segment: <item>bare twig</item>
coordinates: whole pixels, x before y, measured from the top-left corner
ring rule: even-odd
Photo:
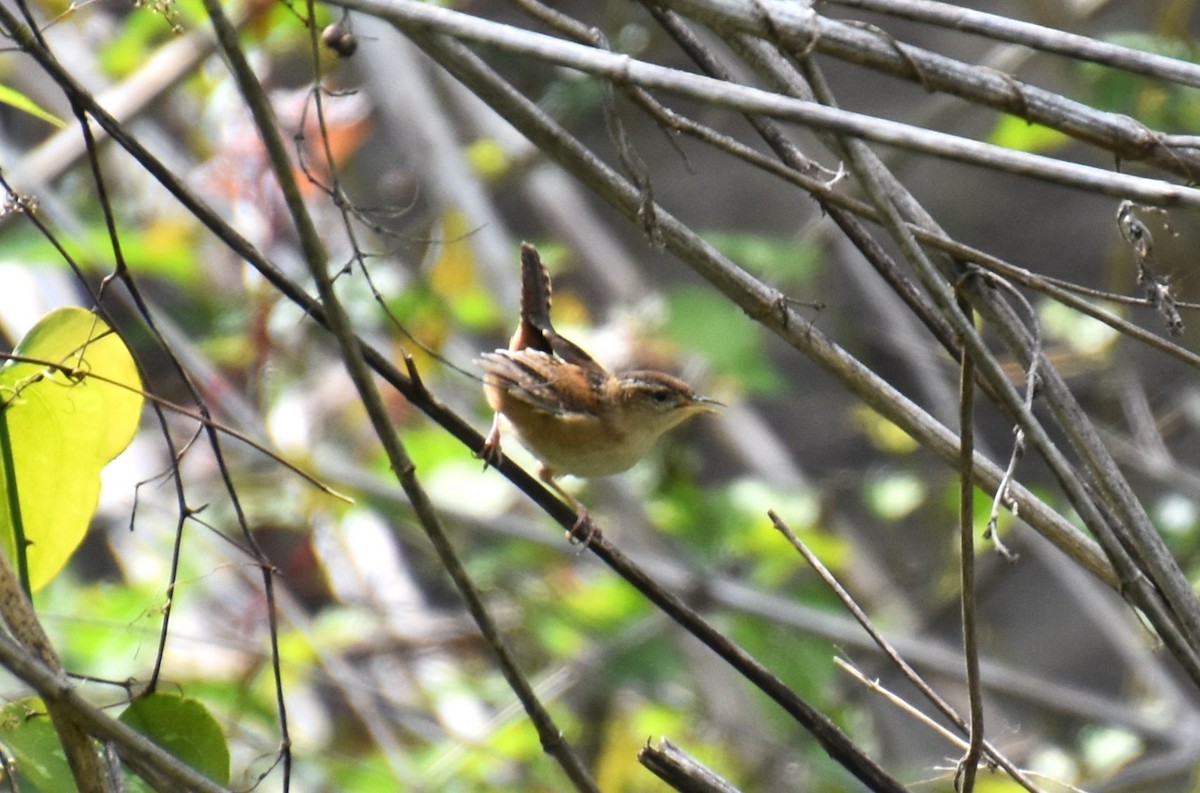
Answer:
[[[737,788],[666,739],[661,739],[658,746],[653,746],[648,743],[638,754],[638,760],[658,777],[676,790],[686,793],[740,793]]]
[[[341,0],[340,6],[384,17],[398,24],[439,32],[567,66],[613,80],[637,84],[646,89],[660,89],[713,105],[774,117],[963,162],[1065,185],[1092,193],[1134,198],[1146,204],[1169,206],[1200,206],[1200,191],[1158,180],[1134,177],[1008,149],[790,98],[779,94],[717,80],[648,63],[485,20],[411,0]],[[1138,125],[1142,153],[1146,149],[1144,129]]]
[[[774,511],[769,510],[768,514],[774,526],[800,554],[826,585],[837,597],[885,656],[913,686],[964,734],[970,733],[970,727],[957,711],[929,685],[878,630],[861,607],[821,561]],[[1041,793],[1038,789],[1018,767],[994,746],[985,740],[982,746],[989,760],[1005,770],[1020,785],[1032,793]],[[964,740],[955,744],[961,746],[965,751],[967,744]]]
[[[979,665],[978,633],[979,629],[976,606],[974,531],[974,486],[972,474],[974,441],[974,398],[975,380],[973,358],[968,354],[961,359],[959,416],[960,444],[959,498],[958,522],[959,536],[960,592],[962,630],[970,719],[968,748],[958,765],[955,777],[956,788],[963,793],[973,793],[978,763],[983,750],[984,738],[984,715]],[[959,306],[969,318],[970,308],[964,302]]]
[[[580,791],[599,793],[586,769],[544,707],[507,648],[480,595],[458,559],[433,506],[415,474],[415,468],[401,442],[367,366],[363,353],[328,273],[325,249],[302,199],[282,137],[272,115],[267,97],[239,46],[234,29],[216,0],[206,0],[205,6],[218,37],[219,45],[228,59],[234,77],[255,120],[299,237],[308,271],[315,282],[330,331],[338,343],[347,372],[355,386],[397,478],[405,490],[425,530],[471,613],[496,655],[505,678],[521,700],[542,741],[543,749],[558,761],[571,783]],[[285,752],[284,786],[289,782],[288,756]]]
[[[920,84],[926,91],[942,91],[1058,130],[1073,137],[1104,148],[1124,159],[1151,161],[1159,167],[1191,181],[1200,165],[1196,151],[1170,147],[1164,137],[1130,117],[1115,113],[1107,113],[993,70],[981,70],[970,64],[900,42],[881,29],[844,22],[818,14],[813,7],[775,0],[672,0],[674,10],[702,21],[720,31],[748,33],[780,45],[781,49],[802,60],[811,52],[831,56]]]
[[[1108,66],[1133,73],[1200,88],[1200,66],[1189,62],[1031,23],[946,3],[930,1],[915,3],[904,0],[826,0],[832,4],[862,9],[928,23],[984,36],[992,40],[1005,41],[1033,49]]]

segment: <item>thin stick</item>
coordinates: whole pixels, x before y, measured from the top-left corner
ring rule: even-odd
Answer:
[[[845,659],[834,656],[833,663],[861,683],[873,691],[879,694],[898,708],[926,726],[957,748],[965,752],[968,750],[968,742],[948,730],[922,711],[883,685],[876,679],[869,679],[853,664]]]
[[[814,571],[838,598],[884,654],[897,668],[912,685],[964,734],[968,731],[967,723],[948,702],[929,686],[916,670],[904,660],[887,639],[880,633],[860,606],[820,560],[774,511],[768,511],[768,515],[775,527],[801,555]],[[1041,793],[1040,789],[1010,760],[995,747],[985,741],[984,746],[989,758],[1007,773],[1024,788],[1032,793]]]
[[[973,451],[974,447],[973,424],[975,375],[972,355],[964,354],[961,359],[959,417],[960,428],[959,515],[962,630],[970,717],[969,746],[958,767],[955,777],[956,787],[962,793],[972,793],[983,745],[984,717],[979,665],[975,586]],[[970,309],[963,300],[959,305],[969,317]]]

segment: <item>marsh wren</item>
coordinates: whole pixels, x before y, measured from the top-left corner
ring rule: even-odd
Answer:
[[[520,253],[522,282],[519,324],[507,349],[484,354],[476,361],[482,367],[485,396],[496,415],[481,455],[487,463],[499,458],[502,416],[521,442],[542,462],[539,478],[576,508],[582,524],[588,512],[554,480],[566,474],[584,477],[601,477],[625,471],[646,455],[659,436],[695,414],[714,411],[721,403],[698,395],[685,382],[662,372],[646,370],[610,373],[579,346],[558,334],[551,323],[551,282],[535,247],[523,242]]]

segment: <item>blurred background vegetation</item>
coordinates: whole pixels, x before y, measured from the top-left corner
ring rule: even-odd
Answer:
[[[589,191],[379,17],[283,1],[231,7],[245,52],[268,93],[355,332],[400,367],[410,353],[431,393],[482,432],[490,420],[471,359],[505,343],[517,317],[517,242],[536,243],[554,274],[556,325],[609,366],[673,370],[731,407],[672,434],[644,464],[613,480],[568,483],[614,544],[690,603],[913,790],[950,790],[959,749],[838,669],[841,656],[914,702],[916,697],[766,517],[773,508],[836,575],[921,674],[965,710],[959,639],[958,473],[726,297]],[[544,791],[568,789],[456,595],[392,474],[329,335],[111,141],[96,156],[127,269],[163,335],[151,335],[124,283],[107,282],[102,302],[141,364],[149,392],[196,409],[167,351],[181,362],[213,417],[262,443],[354,501],[339,501],[237,440],[222,440],[229,480],[193,418],[167,413],[177,461],[148,413],[131,448],[106,470],[101,505],[84,547],[34,602],[69,671],[98,681],[143,681],[153,668],[176,540],[182,535],[162,684],[203,702],[216,717],[231,747],[234,789],[282,790],[269,615],[274,609],[296,791]],[[745,791],[864,789],[809,734],[589,552],[568,544],[560,527],[460,441],[386,387],[387,407],[460,556],[522,668],[604,792],[667,790],[637,763],[638,749],[665,736]],[[999,533],[1018,561],[976,544],[987,737],[1046,789],[1194,791],[1200,747],[1199,693],[1123,599],[1005,511]],[[805,320],[954,431],[957,368],[811,199],[791,185],[694,138],[669,131],[595,77],[501,47],[471,47],[600,158],[619,168],[616,118],[660,205],[801,312]],[[29,6],[61,64],[178,178],[287,276],[315,294],[258,134],[195,0],[142,4],[45,0]],[[0,58],[0,167],[16,194],[33,198],[53,240],[15,211],[0,226],[0,323],[11,341],[57,305],[84,304],[115,267],[111,237],[77,120],[53,77],[11,46]],[[1068,379],[1188,578],[1197,580],[1200,396],[1194,368],[1030,289],[1046,357]],[[1141,297],[1112,196],[880,145],[878,154],[951,237],[1039,274],[1118,296]],[[1197,88],[830,2],[818,11],[1176,135],[1198,131]],[[845,109],[1081,164],[1183,181],[1058,131],[818,53],[833,93]],[[1188,0],[959,3],[1181,60],[1194,61],[1195,3]],[[697,69],[640,3],[552,3],[638,61]],[[1154,237],[1156,262],[1180,301],[1195,300],[1199,225],[1193,208],[1141,214]],[[657,93],[675,111],[767,152],[735,110]],[[564,38],[520,3],[456,2],[457,12]],[[989,404],[978,409],[978,448],[1002,466],[1013,443],[1013,420]],[[1016,478],[1070,520],[1080,522],[1037,454],[1021,461]],[[1087,298],[1164,339],[1168,334],[1153,309],[1099,296]],[[239,527],[239,512],[276,573],[273,603]],[[788,126],[800,146],[834,173],[842,163],[809,130]],[[698,23],[693,26],[748,84],[757,79]],[[84,688],[97,703],[124,701],[123,687],[93,681]],[[314,38],[333,24],[357,43],[337,51]],[[984,773],[977,790],[1019,790],[1000,774]],[[1020,385],[1024,367],[997,345],[997,356]],[[1186,306],[1180,347],[1196,349]],[[976,527],[986,524],[991,496],[979,494]],[[536,463],[513,444],[505,449],[530,471]],[[858,196],[853,175],[834,188]]]

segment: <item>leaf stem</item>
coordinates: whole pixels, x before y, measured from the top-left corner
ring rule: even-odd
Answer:
[[[18,572],[20,584],[26,595],[31,597],[31,591],[26,550],[26,539],[23,524],[15,465],[7,420],[7,410],[10,403],[0,406],[0,460],[2,460],[5,479],[4,483],[8,498],[9,515],[13,529],[14,547],[13,560]]]

